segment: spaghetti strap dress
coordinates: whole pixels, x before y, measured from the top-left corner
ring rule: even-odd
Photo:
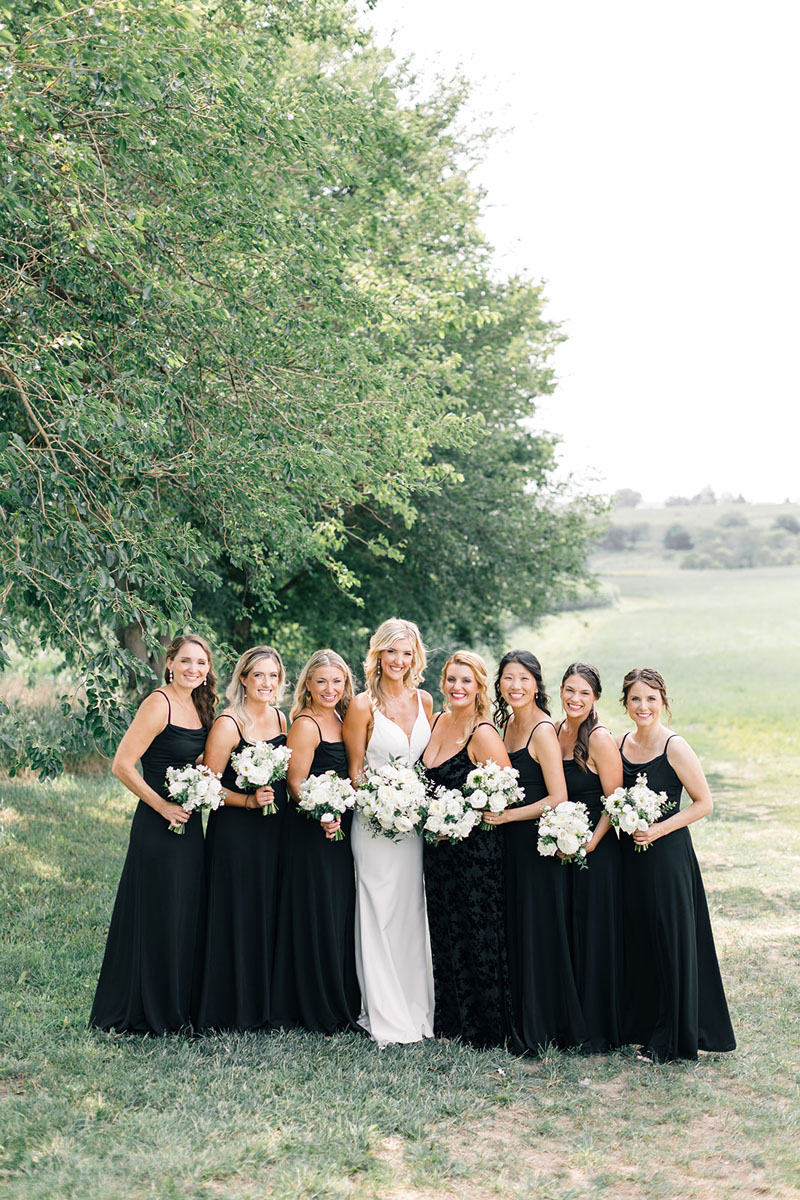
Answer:
[[[476,826],[465,840],[453,845],[446,841],[424,845],[423,860],[434,977],[434,1028],[437,1036],[460,1037],[478,1047],[505,1045],[510,1033],[511,1021],[505,925],[504,842],[499,830],[485,831]],[[455,756],[424,770],[430,785],[460,790],[474,766],[467,751],[471,737]]]
[[[580,1049],[592,1053],[617,1048],[625,1042],[622,1025],[622,958],[620,848],[614,831],[610,830],[588,857],[587,869],[569,866],[572,897],[572,935],[574,972],[587,1035]],[[569,801],[581,801],[587,806],[591,827],[595,828],[603,812],[603,790],[599,776],[588,768],[584,773],[573,759],[565,759],[563,763]]]
[[[343,840],[328,840],[319,823],[302,814],[290,798],[286,807],[278,906],[278,924],[272,978],[271,1022],[274,1027],[299,1027],[327,1034],[345,1030],[357,1030],[361,1003],[355,964],[355,879],[351,837],[352,811],[345,812],[341,821]],[[309,771],[309,777],[333,770],[342,778],[349,778],[344,742],[323,741],[321,733]]]
[[[651,843],[646,852],[637,852],[632,837],[622,834],[620,840],[623,878],[624,926],[625,1029],[628,1041],[642,1046],[654,1061],[697,1058],[698,1051],[732,1051],[736,1045],[718,963],[702,878],[688,827],[682,827]],[[625,787],[633,786],[638,776],[644,774],[652,791],[666,791],[669,800],[659,820],[664,820],[679,810],[683,786],[667,756],[668,739],[661,754],[646,763],[633,762],[624,755],[625,736],[621,746]]]
[[[355,926],[356,966],[364,1008],[360,1023],[379,1044],[416,1042],[433,1035],[433,979],[422,867],[422,836],[416,831],[395,840],[373,833],[365,819],[356,811],[352,826],[352,845],[356,868],[356,907]],[[409,737],[402,728],[375,707],[373,711],[373,725],[366,751],[367,766],[374,771],[392,761],[414,766],[430,739],[430,728],[419,693],[417,715]]]
[[[254,1030],[270,1027],[270,996],[277,918],[278,880],[283,826],[287,800],[285,780],[274,783],[276,813],[265,816],[260,808],[225,806],[209,814],[206,830],[206,865],[208,890],[203,978],[197,1020],[198,1029]],[[220,780],[224,789],[241,791],[236,782],[236,771],[229,760]],[[282,732],[265,741],[274,746],[285,745],[286,735]],[[248,745],[236,721],[240,739],[233,753],[241,751]],[[228,713],[217,720],[235,720]]]
[[[89,1024],[98,1029],[158,1034],[188,1030],[192,1028],[199,981],[204,902],[204,838],[201,812],[193,812],[179,836],[170,831],[167,821],[145,802],[139,800],[132,821],[128,851],[121,876]],[[187,728],[172,724],[170,698],[162,692],[168,704],[168,722],[141,756],[142,773],[147,784],[166,799],[166,768],[193,765],[204,749],[207,733],[205,727]]]
[[[540,1053],[551,1044],[565,1049],[580,1046],[588,1039],[573,968],[570,870],[557,859],[538,854],[538,820],[511,822],[502,827],[505,842],[506,922],[509,974],[513,1021],[510,1041],[516,1053]],[[519,773],[519,786],[525,791],[524,806],[540,801],[549,793],[540,764],[530,755],[529,744],[509,754],[511,764]]]

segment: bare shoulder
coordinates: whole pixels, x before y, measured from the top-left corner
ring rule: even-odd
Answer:
[[[589,745],[591,758],[597,761],[602,760],[619,759],[619,749],[612,733],[606,727],[598,726],[591,731]]]
[[[163,691],[155,690],[142,701],[134,717],[134,723],[142,727],[146,727],[153,732],[160,732],[165,729],[169,719],[170,711],[169,699]]]
[[[503,760],[507,758],[505,746],[496,728],[490,723],[481,723],[475,730],[471,739],[471,743],[476,759],[484,760],[491,757],[498,762],[498,754],[502,755]]]
[[[532,741],[537,745],[556,745],[558,742],[557,732],[554,723],[548,718],[538,722],[534,728],[532,734]]]
[[[666,754],[668,762],[673,765],[694,764],[699,761],[695,752],[683,736],[671,733],[666,744]]]
[[[300,713],[294,720],[289,730],[288,739],[293,747],[300,749],[305,748],[315,748],[321,740],[321,733],[316,721],[307,714]]]
[[[241,734],[238,724],[232,714],[226,710],[217,717],[213,724],[209,733],[209,739],[213,739],[221,745],[228,744],[232,747],[239,742]]]

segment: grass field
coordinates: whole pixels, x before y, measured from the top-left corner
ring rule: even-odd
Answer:
[[[605,682],[602,717],[617,730],[626,724],[615,698],[627,667],[652,664],[664,672],[673,698],[674,727],[687,734],[708,767],[717,803],[713,817],[694,829],[739,1047],[735,1054],[658,1067],[637,1063],[629,1051],[601,1058],[553,1054],[539,1061],[439,1044],[383,1050],[350,1035],[327,1040],[310,1035],[228,1036],[197,1040],[89,1034],[85,1028],[134,804],[115,781],[66,778],[48,787],[25,781],[0,782],[0,904],[3,910],[0,985],[0,1191],[8,1200],[186,1198],[376,1197],[393,1200],[503,1196],[566,1200],[588,1197],[787,1198],[799,1195],[798,1111],[800,831],[799,568],[720,573],[671,570],[663,565],[656,571],[618,573],[619,606],[554,617],[532,636],[518,630],[513,639],[540,654],[551,690],[572,657],[596,662]]]

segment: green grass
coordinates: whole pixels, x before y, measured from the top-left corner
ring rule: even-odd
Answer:
[[[538,1061],[440,1043],[381,1051],[363,1039],[298,1034],[225,1036],[198,1040],[100,1035],[85,1029],[133,806],[115,780],[65,778],[49,786],[23,781],[0,782],[0,1020],[0,1191],[8,1200],[183,1198],[379,1197],[383,1200],[505,1196],[566,1200],[581,1197],[788,1197],[797,1194],[798,1114],[800,835],[797,568],[757,572],[669,572],[617,575],[618,607],[562,615],[531,635],[519,630],[512,640],[540,654],[551,690],[571,657],[596,661],[606,684],[603,717],[617,730],[627,722],[615,699],[625,669],[647,663],[663,670],[674,699],[674,727],[689,735],[708,769],[717,802],[713,817],[694,829],[739,1047],[736,1053],[657,1068],[637,1063],[629,1052],[586,1058],[555,1053]]]

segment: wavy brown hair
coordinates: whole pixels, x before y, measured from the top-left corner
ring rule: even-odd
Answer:
[[[206,655],[209,664],[205,680],[192,690],[192,700],[205,729],[209,730],[214,721],[218,702],[216,687],[217,680],[214,670],[210,646],[201,636],[189,633],[176,636],[166,650],[166,660],[173,660],[185,644],[190,643],[198,645]],[[170,669],[165,664],[164,677],[165,684],[171,682]]]
[[[381,651],[389,649],[396,642],[402,639],[408,640],[413,648],[413,660],[403,679],[403,686],[409,689],[415,688],[423,681],[427,658],[426,651],[419,629],[414,622],[393,617],[384,621],[373,634],[370,639],[368,651],[363,664],[365,675],[365,688],[373,703],[380,709],[382,705],[381,673],[379,656]]]
[[[354,693],[354,687],[352,673],[343,659],[331,649],[324,649],[314,652],[301,671],[295,688],[290,716],[292,722],[310,705],[311,699],[307,684],[308,678],[317,669],[324,666],[332,666],[341,669],[345,677],[345,685],[342,697],[336,706],[336,712],[343,721]]]
[[[263,659],[271,659],[277,664],[279,675],[278,690],[273,703],[277,709],[283,693],[286,676],[284,665],[278,651],[269,646],[263,645],[253,648],[243,653],[237,662],[225,694],[229,702],[231,713],[239,723],[244,739],[250,741],[249,735],[252,725],[252,718],[246,707],[246,689],[243,682],[249,675],[256,663]]]
[[[664,679],[657,670],[650,668],[637,668],[629,671],[623,679],[620,701],[623,707],[627,710],[628,694],[635,683],[641,681],[660,693],[668,718],[671,719],[671,712]]]
[[[491,717],[491,699],[489,691],[489,679],[487,666],[483,658],[475,652],[464,650],[458,650],[449,657],[442,670],[440,681],[440,687],[443,693],[447,672],[452,664],[467,666],[472,672],[478,685],[478,692],[475,703],[476,708],[475,715],[465,731],[465,737],[461,743],[464,746],[480,721]],[[446,698],[444,705],[445,711],[450,711]]]
[[[585,773],[588,769],[589,736],[598,722],[598,717],[594,707],[591,712],[580,724],[573,753],[574,759],[580,770]],[[591,687],[596,701],[602,695],[602,687],[599,673],[595,667],[590,664],[577,662],[570,665],[564,673],[561,683],[562,689],[569,676],[577,675],[584,679]]]

